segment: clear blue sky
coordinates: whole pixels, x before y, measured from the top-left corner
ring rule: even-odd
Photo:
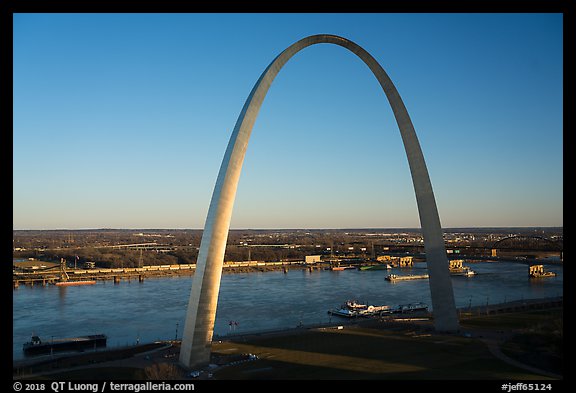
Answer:
[[[243,104],[262,71],[286,47],[307,35],[323,33],[338,34],[358,43],[377,59],[393,80],[411,116],[426,159],[443,227],[504,226],[563,226],[563,59],[562,14],[14,14],[13,229],[140,228],[203,228],[215,180],[229,138]],[[419,227],[416,202],[401,138],[386,98],[371,72],[355,55],[336,45],[318,45],[301,51],[285,65],[269,91],[253,130],[238,191],[231,228],[304,228]]]

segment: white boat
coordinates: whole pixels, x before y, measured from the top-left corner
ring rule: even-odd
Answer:
[[[328,313],[330,314],[348,318],[356,317],[360,316],[360,314],[357,310],[353,310],[346,308],[339,308],[341,309],[337,309],[329,310]]]
[[[362,316],[369,308],[374,306],[367,306],[369,305],[359,303],[355,300],[348,300],[345,304],[341,305],[339,309],[330,310],[328,313],[349,318],[354,317]]]
[[[365,309],[368,307],[367,305],[358,303],[356,300],[350,300],[346,302],[345,307],[349,309],[356,310],[361,309]]]
[[[348,318],[359,317],[381,316],[382,315],[398,313],[405,313],[423,310],[425,310],[429,307],[425,304],[420,302],[394,306],[385,305],[377,306],[360,304],[355,301],[348,301],[338,309],[329,310],[328,313],[330,314]]]
[[[380,306],[368,306],[368,307],[365,311],[366,314],[374,314],[391,313],[394,308],[394,307],[387,305],[384,305]]]

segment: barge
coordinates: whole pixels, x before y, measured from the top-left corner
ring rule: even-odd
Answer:
[[[82,351],[86,349],[94,349],[104,347],[106,347],[107,340],[107,336],[103,334],[99,334],[95,335],[91,335],[71,338],[52,339],[48,342],[43,342],[39,336],[32,336],[31,341],[23,344],[23,349],[25,356],[30,356],[48,354],[52,354],[53,352],[76,351]]]
[[[389,274],[385,279],[392,282],[393,281],[418,280],[416,279],[428,279],[429,275],[428,274],[416,275],[401,275]]]
[[[93,280],[83,280],[81,281],[64,281],[56,282],[55,285],[58,286],[71,286],[90,285],[95,285],[97,281]]]
[[[392,269],[392,266],[389,264],[379,264],[377,265],[370,265],[362,266],[358,269],[362,271],[371,270],[385,270]]]

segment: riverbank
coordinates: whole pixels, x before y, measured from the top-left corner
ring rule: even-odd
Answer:
[[[117,284],[123,281],[138,281],[142,282],[149,278],[157,278],[194,275],[196,268],[195,264],[144,266],[137,268],[104,268],[82,269],[66,269],[67,281],[103,281],[110,280]],[[325,261],[309,264],[300,261],[284,262],[269,262],[248,261],[244,262],[224,262],[222,270],[223,275],[231,274],[282,271],[286,273],[297,270],[312,272],[332,269],[331,263]],[[21,286],[46,286],[62,281],[62,274],[58,268],[54,267],[38,271],[18,271],[13,273],[13,288],[17,289]],[[348,263],[349,267],[355,270],[361,267],[376,264],[372,261]],[[409,269],[426,269],[425,260],[415,260],[415,265]],[[391,275],[400,279],[407,279],[408,276],[399,276]],[[467,262],[473,263],[482,262],[479,260],[471,260]],[[405,270],[407,267],[397,267],[396,270]],[[422,275],[414,278],[427,278],[427,275]]]
[[[196,268],[194,264],[145,266],[138,268],[117,268],[67,269],[68,281],[107,280],[112,280],[117,284],[123,281],[144,281],[148,278],[158,278],[190,275],[194,275]],[[223,264],[222,274],[280,271],[303,270],[310,271],[327,269],[330,265],[323,263],[312,265],[307,265],[301,262],[264,262],[251,261],[247,262],[227,262]],[[16,289],[23,285],[33,286],[38,285],[42,286],[51,285],[61,281],[62,274],[58,268],[53,267],[41,271],[23,272],[13,272],[13,288]]]
[[[155,278],[194,275],[196,268],[196,264],[180,264],[176,265],[158,265],[123,268],[114,268],[66,269],[67,281],[113,280],[117,284],[123,281],[138,281],[142,282],[149,278]],[[265,262],[261,261],[245,261],[241,262],[223,262],[222,274],[230,274],[281,271],[287,273],[294,270],[299,270],[312,272],[323,270],[331,270],[333,266],[328,260],[314,263],[307,263],[300,261]],[[37,261],[27,261],[19,263],[18,267],[13,273],[13,288],[17,289],[21,286],[44,286],[54,284],[62,280],[63,273],[54,263]],[[466,259],[466,263],[495,262],[511,262],[529,265],[536,262],[543,263],[537,260],[510,260],[494,257],[485,259],[480,258]],[[344,263],[355,270],[365,266],[377,264],[375,261],[365,260],[364,261],[338,262],[338,264]],[[413,269],[426,269],[425,259],[415,257]],[[25,269],[29,265],[36,265],[40,263],[47,266],[43,269]],[[396,270],[403,270],[407,267],[396,267]],[[397,276],[401,279],[406,279],[406,276]],[[423,274],[421,278],[428,278]]]
[[[241,380],[250,379],[393,379],[425,380],[429,379],[534,380],[559,379],[561,372],[557,365],[562,361],[562,334],[548,328],[562,323],[562,303],[556,298],[537,301],[527,300],[524,308],[505,304],[494,308],[492,313],[468,314],[460,309],[462,331],[457,334],[440,334],[434,332],[431,319],[427,315],[415,316],[406,319],[388,318],[359,320],[347,323],[232,336],[215,339],[212,348],[212,366],[200,371],[200,378]],[[178,363],[179,341],[169,341],[147,348],[143,345],[125,348],[120,351],[105,351],[78,355],[36,365],[29,361],[27,368],[15,362],[13,375],[14,379],[188,379],[191,370],[182,369]],[[543,353],[541,348],[531,346],[525,335],[535,328],[559,345]],[[512,342],[515,353],[508,350]],[[529,357],[532,363],[525,363]]]

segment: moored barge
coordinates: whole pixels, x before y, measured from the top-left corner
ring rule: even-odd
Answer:
[[[50,354],[54,352],[73,351],[82,351],[86,349],[94,349],[104,347],[106,347],[107,340],[107,336],[103,334],[99,334],[95,335],[91,335],[71,338],[52,339],[48,342],[43,342],[39,336],[32,336],[31,341],[23,344],[23,351],[26,356],[30,356],[46,354]]]

